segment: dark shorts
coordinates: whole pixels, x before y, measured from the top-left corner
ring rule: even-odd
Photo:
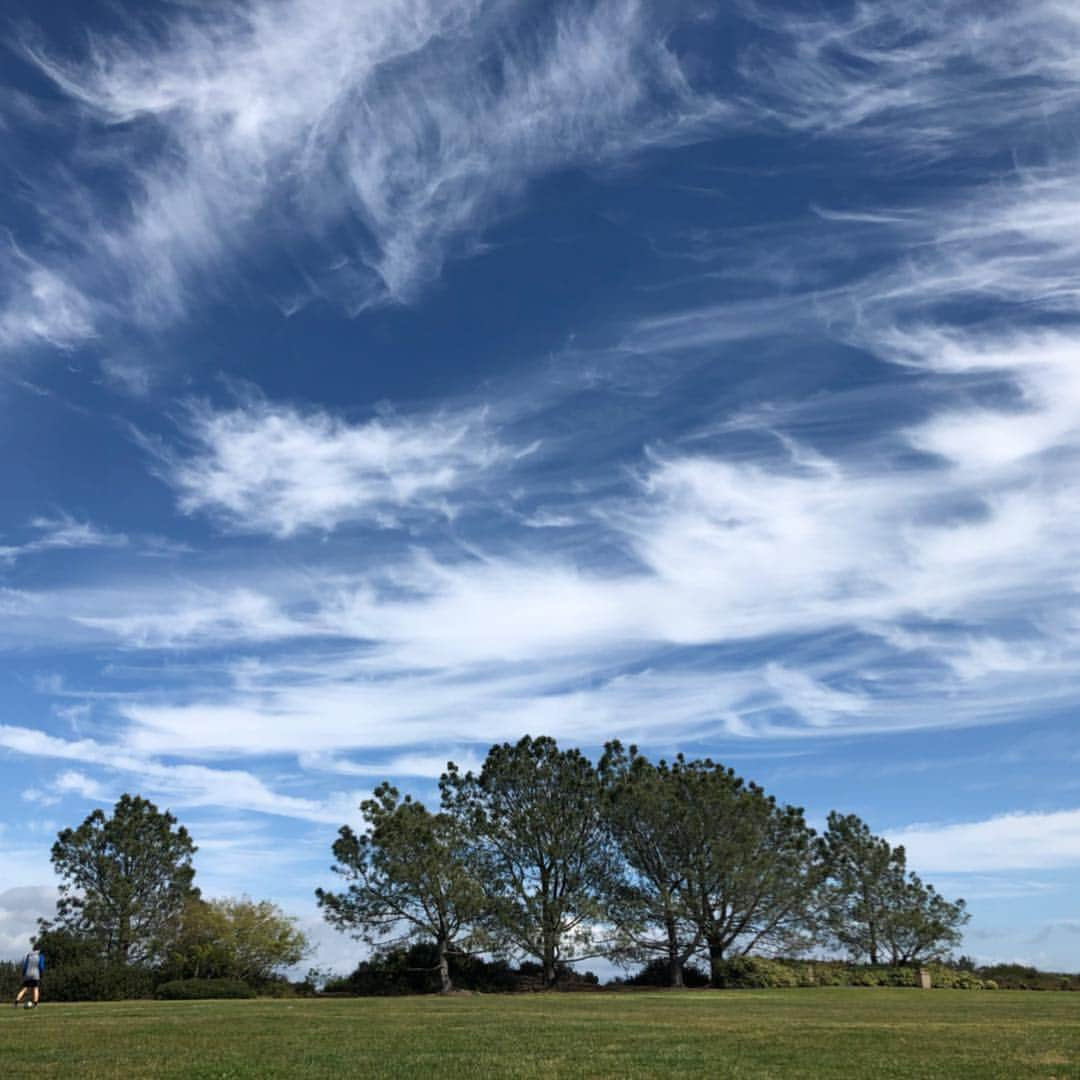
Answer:
[[[26,977],[22,981],[22,988],[37,988],[40,984],[40,978]]]

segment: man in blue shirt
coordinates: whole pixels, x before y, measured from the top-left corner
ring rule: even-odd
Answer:
[[[28,989],[32,999],[26,1003],[25,1008],[34,1008],[39,1004],[40,982],[44,972],[45,963],[43,954],[34,947],[35,943],[31,942],[31,950],[24,958],[22,965],[22,984],[13,1005],[17,1009]]]

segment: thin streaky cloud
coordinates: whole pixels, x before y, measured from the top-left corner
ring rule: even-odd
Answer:
[[[0,562],[12,562],[25,556],[53,550],[99,548],[123,548],[129,545],[129,537],[125,534],[109,532],[89,522],[78,520],[65,514],[54,517],[40,517],[32,519],[28,526],[37,534],[33,539],[14,545],[0,545]]]
[[[354,314],[373,304],[408,302],[438,276],[447,258],[476,249],[484,229],[518,203],[528,181],[558,168],[622,163],[644,150],[699,138],[728,113],[725,105],[694,91],[648,5],[632,0],[571,4],[543,20],[529,19],[524,4],[475,1],[448,7],[425,0],[381,0],[367,5],[292,0],[241,4],[211,21],[191,12],[178,15],[164,35],[93,40],[83,57],[61,57],[35,43],[24,52],[67,95],[103,123],[141,125],[168,149],[138,169],[114,161],[118,181],[130,191],[127,210],[102,209],[87,221],[85,242],[41,267],[41,288],[69,291],[71,315],[33,330],[41,338],[73,343],[111,319],[154,330],[181,319],[202,292],[195,279],[217,279],[241,251],[256,249],[259,229],[266,225],[295,238],[295,259],[304,267],[285,309],[293,311],[312,295],[327,297]],[[11,340],[42,304],[18,299],[8,313]],[[122,316],[107,300],[115,294],[129,298]],[[41,211],[63,218],[62,204]]]
[[[322,801],[287,795],[271,789],[260,779],[246,770],[211,768],[203,765],[167,764],[133,754],[122,745],[108,745],[90,739],[66,740],[32,729],[0,724],[0,748],[20,754],[92,764],[135,779],[146,793],[168,796],[176,805],[225,807],[328,823],[339,821],[352,807],[355,795],[342,793]],[[106,790],[91,779],[75,770],[60,775],[50,787],[49,796],[73,791],[87,798],[96,798]]]
[[[955,155],[961,142],[975,142],[977,152],[985,152],[988,140],[1003,145],[1030,137],[1026,128],[1069,115],[1080,101],[1080,83],[1074,61],[1080,45],[1080,21],[1073,6],[1053,0],[1032,0],[1021,5],[991,2],[904,0],[862,2],[808,15],[774,3],[751,0],[742,6],[769,34],[744,53],[739,67],[754,92],[753,102],[764,122],[815,133],[902,146],[909,161],[913,153],[918,163]]]

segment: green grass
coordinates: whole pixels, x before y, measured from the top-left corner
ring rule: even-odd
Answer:
[[[0,1077],[62,1077],[84,1080],[186,1077],[222,1080],[237,1078],[431,1077],[482,1080],[487,1077],[651,1077],[950,1078],[1080,1077],[1080,994],[847,989],[430,997],[419,998],[45,1004],[36,1011],[0,1010]]]

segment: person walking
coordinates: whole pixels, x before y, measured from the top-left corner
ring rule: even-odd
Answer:
[[[35,943],[31,942],[31,951],[25,955],[22,966],[22,983],[14,1002],[14,1007],[17,1008],[29,989],[31,999],[26,1002],[25,1008],[30,1009],[38,1006],[40,994],[40,984],[45,968],[44,955],[34,947]]]

